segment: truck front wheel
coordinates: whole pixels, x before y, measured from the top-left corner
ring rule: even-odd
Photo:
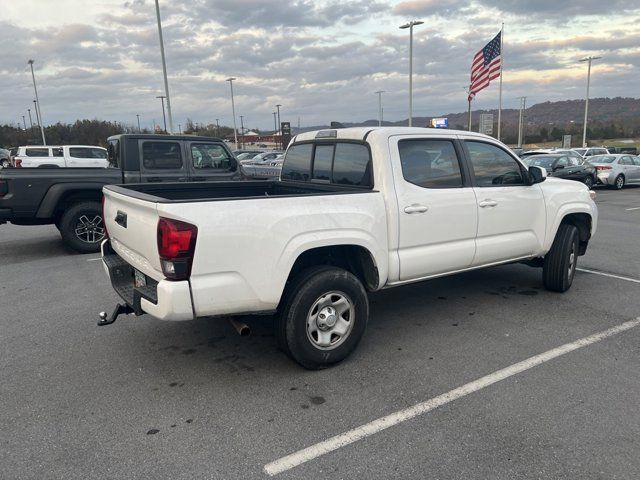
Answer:
[[[276,336],[281,347],[299,364],[308,369],[321,369],[344,360],[357,346],[365,331],[368,318],[368,300],[366,291],[358,278],[344,269],[328,266],[308,268],[291,281],[287,288],[276,320]]]
[[[565,292],[570,288],[575,274],[577,263],[579,248],[579,236],[577,228],[573,225],[567,224],[561,224],[558,230],[551,248],[544,259],[543,270],[543,282],[546,289],[558,292]]]
[[[59,229],[64,242],[77,251],[81,253],[94,253],[100,251],[100,245],[105,237],[105,228],[104,221],[102,217],[102,209],[101,204],[97,202],[88,201],[75,204],[69,207],[62,216],[59,222]]]

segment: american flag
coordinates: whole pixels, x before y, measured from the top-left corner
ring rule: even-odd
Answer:
[[[482,49],[474,56],[471,68],[471,78],[469,90],[469,102],[473,99],[477,93],[489,86],[491,81],[499,77],[502,65],[501,48],[501,31]]]

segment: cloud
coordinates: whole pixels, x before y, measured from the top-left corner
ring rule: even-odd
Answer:
[[[470,4],[468,0],[451,0],[447,1],[435,0],[411,0],[398,3],[393,9],[393,13],[400,16],[411,17],[437,15],[447,15],[455,12]]]

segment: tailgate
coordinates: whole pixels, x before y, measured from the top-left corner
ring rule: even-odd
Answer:
[[[104,215],[110,241],[113,248],[125,261],[137,269],[156,280],[165,279],[161,269],[157,245],[157,230],[158,216],[155,202],[139,199],[104,188]]]

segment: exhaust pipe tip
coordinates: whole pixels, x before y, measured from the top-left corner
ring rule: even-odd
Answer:
[[[230,321],[231,324],[240,336],[245,337],[250,335],[251,331],[250,327],[245,323],[240,321],[233,318],[231,318]]]

